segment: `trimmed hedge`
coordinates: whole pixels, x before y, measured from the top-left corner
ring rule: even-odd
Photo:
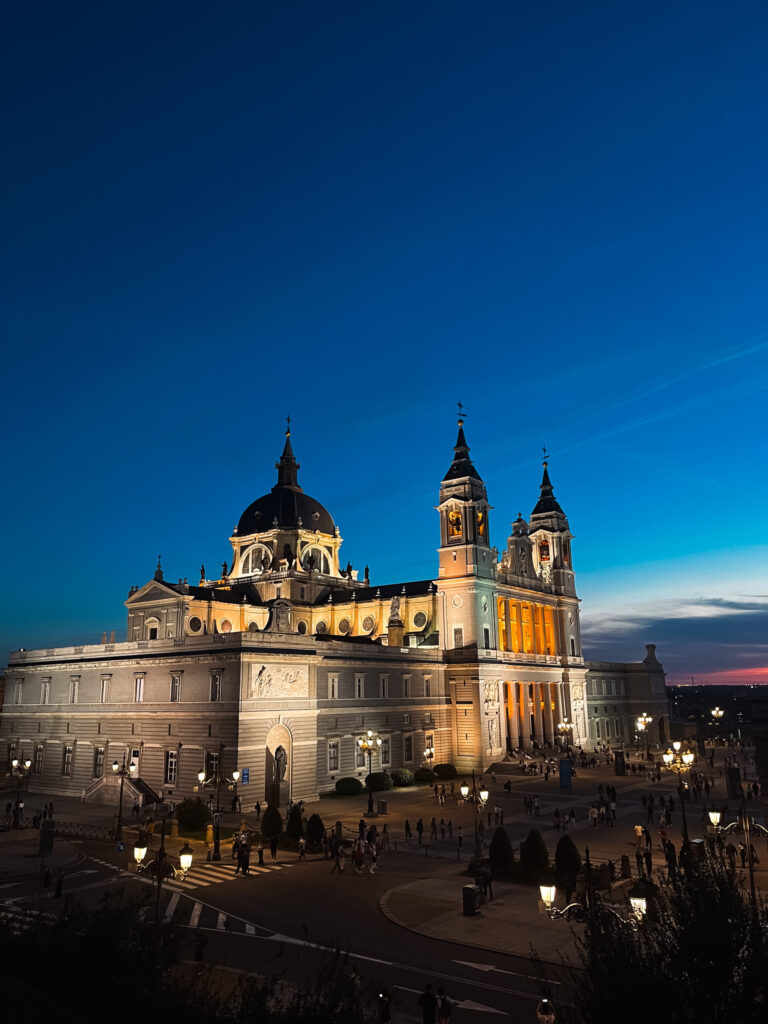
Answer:
[[[336,793],[340,795],[358,795],[363,792],[363,785],[359,779],[355,777],[344,777],[337,780],[335,784]]]
[[[564,880],[568,878],[574,878],[582,871],[582,861],[581,856],[571,836],[566,834],[559,839],[555,852],[555,866],[558,877]]]
[[[391,774],[393,785],[403,787],[412,786],[414,782],[414,773],[410,770],[406,768],[394,769]]]
[[[381,791],[393,789],[393,781],[390,775],[386,772],[373,772],[366,777],[365,783],[368,790],[373,791]]]
[[[506,829],[499,827],[494,833],[489,846],[489,866],[493,875],[502,877],[512,872],[514,868],[514,851]]]
[[[268,805],[262,816],[261,823],[261,830],[263,837],[267,840],[280,836],[283,830],[283,823],[282,816],[278,808],[272,805]]]
[[[458,774],[456,769],[452,764],[446,763],[442,763],[434,766],[433,772],[437,778],[443,780],[451,780],[456,779]]]
[[[183,833],[202,831],[211,819],[211,814],[199,797],[195,799],[186,798],[177,805],[175,813],[180,829]]]
[[[304,836],[304,827],[299,806],[295,804],[292,808],[290,812],[286,827],[286,836],[290,839],[297,842]]]
[[[419,768],[414,773],[414,778],[415,782],[428,783],[434,783],[435,779],[435,774],[430,768]]]
[[[547,870],[549,866],[549,857],[546,845],[538,829],[532,829],[520,847],[520,865],[523,871],[533,874]]]
[[[325,829],[324,823],[321,817],[317,813],[313,813],[309,818],[307,822],[306,831],[307,840],[312,848],[318,848],[321,844]]]

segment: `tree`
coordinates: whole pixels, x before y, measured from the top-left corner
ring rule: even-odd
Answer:
[[[393,788],[393,781],[389,773],[383,771],[381,772],[373,772],[368,775],[365,780],[366,788],[371,791],[385,791]]]
[[[538,829],[532,829],[520,847],[520,865],[524,871],[532,875],[545,871],[549,865],[549,857],[546,845]]]
[[[492,874],[496,876],[505,876],[511,872],[514,862],[514,853],[506,828],[498,827],[494,833],[489,846],[489,863]]]
[[[355,777],[342,777],[335,782],[335,790],[340,795],[357,795],[363,792],[363,786],[360,780]]]
[[[265,839],[270,839],[280,836],[283,830],[283,824],[282,817],[278,808],[270,804],[265,810],[261,822],[261,828],[262,834]]]
[[[753,912],[740,879],[715,857],[691,862],[687,871],[677,871],[670,879],[660,878],[658,896],[650,903],[642,924],[636,931],[605,909],[600,896],[594,896],[587,917],[583,937],[577,938],[578,962],[557,976],[560,983],[553,992],[540,988],[555,1004],[558,1024],[624,1024],[641,1024],[662,1019],[681,1024],[738,1022],[742,1024],[764,1023],[768,981],[768,908],[761,902]]]
[[[304,836],[304,829],[300,807],[295,803],[291,809],[285,831],[288,838],[296,842]]]
[[[208,809],[198,797],[194,799],[187,797],[176,806],[176,816],[182,834],[200,832],[211,819],[211,815]]]
[[[575,886],[577,877],[582,868],[582,859],[576,846],[570,835],[565,834],[558,841],[555,852],[555,880],[557,885],[566,891],[568,898]]]
[[[320,845],[325,831],[324,823],[322,819],[317,813],[313,813],[309,818],[307,822],[306,833],[307,839],[310,845],[313,849],[317,849]]]

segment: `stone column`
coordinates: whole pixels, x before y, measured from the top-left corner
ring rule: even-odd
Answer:
[[[541,706],[541,691],[539,683],[533,683],[533,689],[534,711],[534,732],[537,743],[542,744],[544,740],[543,718]]]
[[[525,649],[524,646],[523,632],[522,617],[522,603],[518,601],[516,602],[517,610],[517,624],[518,646],[518,652],[523,653]]]
[[[519,713],[520,704],[517,694],[517,684],[513,682],[505,684],[507,698],[505,706],[506,706],[509,725],[510,744],[513,750],[520,746]]]
[[[505,638],[505,650],[509,651],[513,650],[511,626],[510,603],[508,599],[504,599]]]
[[[552,702],[552,683],[543,684],[545,704],[545,717],[546,727],[548,735],[546,739],[555,746],[555,729],[553,721]]]
[[[561,684],[558,682],[551,685],[555,702],[555,711],[554,732],[556,743],[560,735],[558,725],[563,719],[561,691]]]

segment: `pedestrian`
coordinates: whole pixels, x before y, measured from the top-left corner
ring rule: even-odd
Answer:
[[[420,817],[417,822],[416,829],[418,837],[418,842],[420,846],[422,843],[422,839],[424,828],[423,820]]]
[[[255,805],[255,809],[257,818],[257,822],[260,818],[261,812],[261,802],[257,801]]]
[[[304,862],[306,859],[306,839],[301,836],[298,842],[299,860]]]
[[[236,813],[237,809],[237,797],[233,796],[231,803],[231,809],[232,813]]]
[[[560,831],[561,823],[561,817],[560,812],[557,807],[554,812],[554,823],[555,829],[558,833]]]
[[[452,1002],[441,986],[437,994],[437,1010],[438,1024],[450,1024],[450,1020],[453,1007]]]
[[[643,826],[642,830],[645,841],[645,846],[647,850],[652,849],[652,837],[650,832],[647,827]]]
[[[533,802],[534,816],[536,817],[540,817],[540,806],[538,797],[535,794],[533,798]]]
[[[457,845],[459,856],[462,850],[463,842],[463,829],[460,825],[457,830]]]
[[[412,834],[411,827],[408,819],[406,819],[404,825],[405,837],[406,841],[410,841]]]
[[[448,838],[451,839],[453,838],[453,828],[452,819],[449,819],[447,824],[448,832]]]
[[[390,1004],[391,1000],[387,989],[383,987],[379,994],[378,1011],[379,1021],[383,1024],[392,1020]]]
[[[746,865],[747,853],[747,848],[744,843],[740,842],[738,846],[738,851],[741,862],[741,866],[743,869]]]
[[[652,875],[652,869],[653,865],[652,860],[652,853],[651,849],[646,849],[644,853],[644,858],[646,870],[649,880]]]
[[[273,836],[270,840],[270,851],[272,863],[277,863],[277,852],[278,844],[277,837]]]
[[[421,1007],[423,1024],[435,1024],[437,1008],[437,1001],[436,997],[432,991],[431,983],[427,983],[424,992],[419,996],[418,1005]]]
[[[436,800],[439,799],[439,787],[437,783],[435,783],[434,786],[434,795]]]
[[[644,860],[643,855],[638,848],[635,853],[636,864],[637,866],[638,877],[644,877]]]
[[[432,817],[430,825],[430,839],[437,841],[437,822],[435,817]]]
[[[483,866],[481,871],[482,887],[484,896],[487,896],[491,900],[493,900],[492,878],[492,874],[489,866],[487,864]]]
[[[445,820],[441,817],[440,824],[441,839],[445,841],[446,835],[446,827]]]

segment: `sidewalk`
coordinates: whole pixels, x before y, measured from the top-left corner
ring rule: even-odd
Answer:
[[[0,833],[0,878],[8,888],[12,881],[20,881],[39,874],[41,870],[41,858],[37,855],[38,847],[38,831],[32,828]],[[45,857],[45,865],[55,877],[58,872],[63,871],[76,864],[82,857],[77,848],[64,840],[57,838],[54,843],[53,853]]]

